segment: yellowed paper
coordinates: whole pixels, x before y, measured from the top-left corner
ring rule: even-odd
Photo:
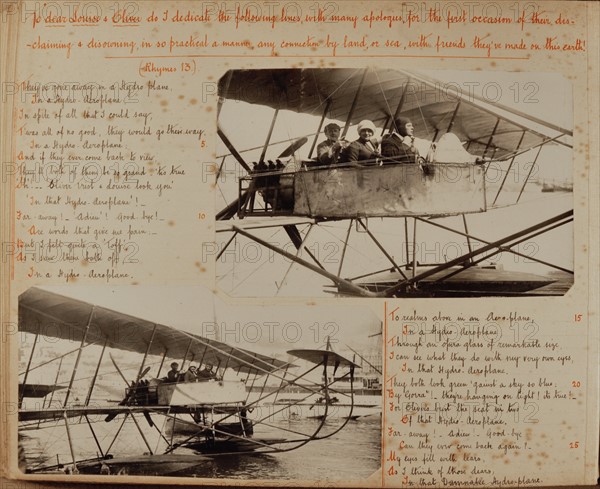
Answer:
[[[58,2],[2,1],[2,321],[3,461],[8,479],[212,484],[327,485],[383,487],[505,487],[595,484],[598,473],[598,32],[599,7],[594,2]],[[222,387],[207,412],[206,399],[184,402],[186,386],[163,393],[169,364],[206,366],[210,350]],[[311,378],[311,393],[300,401],[291,378],[305,379],[303,349],[346,358]],[[165,431],[173,409],[203,427],[202,442]],[[258,371],[239,349],[283,362],[302,363],[292,376],[285,367]],[[386,136],[395,130],[404,138],[411,165],[385,153]],[[206,413],[228,408],[243,432],[206,425]],[[319,157],[328,123],[337,124],[343,143],[323,161]],[[349,147],[373,123],[370,158],[351,159]],[[157,399],[142,401],[126,390],[146,379],[163,386]],[[354,397],[341,387],[351,370],[362,390]],[[61,387],[30,398],[28,385]],[[330,375],[333,385],[315,387]]]

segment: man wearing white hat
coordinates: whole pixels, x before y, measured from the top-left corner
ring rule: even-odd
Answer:
[[[342,152],[340,156],[340,163],[350,163],[368,160],[370,160],[375,164],[375,160],[381,156],[378,150],[378,146],[376,138],[374,137],[375,129],[374,123],[369,120],[362,120],[357,127],[357,131],[359,135],[359,139],[353,142],[346,148]]]

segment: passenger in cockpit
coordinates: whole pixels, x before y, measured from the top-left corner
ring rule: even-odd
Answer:
[[[170,366],[171,366],[171,370],[168,371],[166,381],[169,382],[176,382],[178,381],[180,372],[179,371],[179,367],[177,362],[172,362]]]
[[[341,129],[340,126],[335,123],[330,123],[324,127],[324,134],[328,138],[317,146],[317,159],[320,165],[329,165],[336,164],[341,150],[346,147],[350,143],[344,139],[340,139],[340,133]]]
[[[375,165],[375,160],[381,156],[378,149],[378,142],[374,135],[375,131],[375,125],[369,120],[363,120],[358,124],[357,131],[359,135],[359,139],[353,142],[340,153],[340,163],[354,163],[369,160]]]
[[[192,365],[190,365],[188,369],[185,373],[183,379],[184,382],[195,382],[198,380],[197,377],[196,367]]]
[[[394,121],[391,132],[383,136],[381,144],[381,153],[386,162],[399,163],[415,163],[419,152],[415,146],[414,127],[411,121],[406,118],[399,118]]]
[[[216,379],[217,375],[215,371],[213,371],[213,367],[211,363],[206,363],[204,369],[200,370],[197,372],[197,376],[199,380],[207,380]]]

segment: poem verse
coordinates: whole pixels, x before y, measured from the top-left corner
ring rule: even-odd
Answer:
[[[576,357],[568,336],[548,334],[535,318],[518,312],[490,312],[484,316],[407,311],[395,306],[386,316],[386,378],[384,402],[384,469],[386,476],[399,485],[419,487],[521,486],[543,484],[547,474],[540,470],[550,456],[545,443],[558,429],[571,436],[563,436],[562,444],[566,452],[580,450],[579,440],[572,425],[575,413],[582,404],[582,378],[574,374]]]
[[[159,159],[151,149],[159,144],[174,145],[188,144],[200,151],[206,144],[204,130],[192,121],[172,121],[160,113],[170,89],[169,85],[152,80],[142,84],[121,80],[108,85],[97,83],[39,83],[23,82],[19,88],[23,102],[16,115],[15,128],[20,148],[10,172],[16,183],[16,240],[14,254],[20,275],[32,279],[47,279],[67,283],[84,277],[94,282],[108,283],[116,279],[135,279],[134,267],[140,263],[142,247],[151,242],[161,243],[174,224],[174,217],[163,210],[189,177],[183,161]]]

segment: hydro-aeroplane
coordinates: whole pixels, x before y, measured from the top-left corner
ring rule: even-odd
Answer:
[[[218,280],[232,284],[223,289],[233,294],[243,282],[252,283],[257,277],[257,268],[267,265],[265,259],[249,272],[241,272],[239,255],[231,267],[221,264],[238,242],[253,243],[263,248],[270,262],[274,254],[284,258],[284,266],[275,283],[278,293],[285,283],[294,263],[325,278],[325,292],[364,297],[421,297],[563,295],[572,282],[572,266],[556,263],[555,249],[550,250],[551,259],[523,248],[542,239],[554,241],[557,228],[566,229],[573,219],[572,196],[522,219],[530,212],[525,194],[536,186],[534,171],[543,148],[572,148],[572,130],[541,119],[516,108],[494,103],[474,93],[467,96],[449,84],[421,73],[371,67],[318,69],[312,68],[230,70],[220,79],[217,133],[226,150],[219,162],[216,181],[226,204],[216,214],[216,234],[223,237],[216,252]],[[430,144],[409,164],[391,164],[383,158],[352,164],[319,165],[314,152],[326,121],[340,121],[342,138],[349,137],[357,122],[370,119],[383,136],[391,130],[393,121],[401,116],[414,121],[416,137]],[[236,103],[273,110],[264,145],[242,149],[236,142],[254,126],[236,113]],[[445,234],[444,240],[465,241],[461,251],[451,258],[439,252],[433,261],[419,259],[417,239],[434,228]],[[312,116],[318,128],[307,134],[291,134],[284,140],[272,141],[278,119],[289,112],[302,116]],[[318,256],[316,230],[330,230],[337,225],[339,247],[334,261]],[[545,274],[523,270],[504,270],[494,259],[503,253],[539,267]],[[241,168],[234,195],[227,195],[222,175],[231,159]],[[350,239],[353,227],[372,248],[349,257],[357,248]],[[519,219],[503,214],[506,226],[491,224],[507,207],[522,208]],[[361,273],[351,272],[357,262],[367,263],[376,259],[387,264],[374,270],[366,265]],[[459,141],[461,148],[443,152],[441,148],[450,135]],[[394,242],[382,235],[392,230],[403,231]],[[472,230],[479,214],[486,234]],[[300,156],[301,148],[312,139],[307,156]],[[571,241],[562,235],[558,249]],[[524,166],[520,162],[521,154],[531,158]],[[245,155],[259,154],[254,162]],[[383,232],[374,229],[381,220]],[[223,115],[227,106],[232,107],[227,116]]]
[[[24,458],[20,462],[21,469],[28,473],[163,475],[192,470],[210,458],[251,454],[277,454],[297,449],[311,442],[331,437],[346,426],[347,421],[325,429],[328,413],[306,433],[274,423],[274,416],[294,404],[277,405],[273,402],[282,390],[314,371],[322,371],[324,382],[301,382],[304,394],[296,403],[316,394],[335,393],[338,380],[353,383],[354,371],[359,365],[335,352],[314,350],[311,368],[299,374],[290,374],[295,364],[93,304],[34,286],[19,296],[19,332],[34,336],[31,349],[27,354],[27,365],[19,380],[19,436]],[[171,361],[181,367],[180,373],[191,364],[210,364],[216,367],[214,378],[189,380],[181,375],[174,381],[168,378],[165,366]],[[44,454],[32,460],[25,445],[32,434],[44,439],[46,449],[62,441],[69,449],[52,456]],[[121,400],[106,397],[107,388],[99,389],[99,379],[107,375],[121,384],[120,388],[111,387],[110,392],[121,393]],[[136,357],[138,361],[133,374],[112,355],[117,352]],[[29,380],[42,370],[55,378],[54,384],[34,384]],[[49,345],[67,343],[67,351],[62,355],[54,345],[50,359],[44,349]],[[86,431],[90,443],[82,443],[75,431]],[[142,449],[136,453],[129,446],[133,438]],[[92,351],[99,356],[91,362],[82,358]],[[339,377],[331,380],[330,369],[344,371]],[[267,389],[269,378],[277,383],[275,388]]]

